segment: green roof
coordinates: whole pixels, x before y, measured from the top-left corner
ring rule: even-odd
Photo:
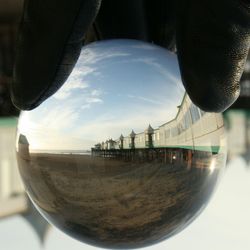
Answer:
[[[11,127],[13,127],[17,125],[17,122],[18,118],[16,117],[0,117],[0,127],[8,127],[6,126]]]

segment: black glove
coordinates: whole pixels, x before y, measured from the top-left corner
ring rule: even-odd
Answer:
[[[125,0],[75,0],[71,1],[65,0],[26,0],[23,18],[20,28],[12,89],[12,99],[15,105],[21,109],[33,109],[55,92],[65,81],[72,70],[78,58],[84,38],[85,43],[91,40],[97,40],[111,38],[130,38],[153,42],[172,50],[177,47],[177,52],[184,85],[194,103],[203,109],[209,111],[223,111],[235,101],[239,94],[239,81],[244,68],[244,64],[248,53],[250,37],[250,0],[205,0],[201,1],[195,0]]]

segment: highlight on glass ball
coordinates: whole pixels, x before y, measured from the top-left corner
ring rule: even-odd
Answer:
[[[36,109],[22,113],[19,120],[16,146],[19,169],[28,194],[40,213],[51,223],[67,234],[83,242],[104,248],[135,248],[147,246],[169,238],[182,230],[196,218],[204,208],[215,188],[226,159],[224,126],[222,116],[214,113],[205,113],[193,104],[183,88],[176,55],[158,46],[134,40],[111,40],[98,42],[83,47],[78,62],[65,84],[52,96]]]

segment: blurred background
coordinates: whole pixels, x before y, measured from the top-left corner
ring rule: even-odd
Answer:
[[[9,250],[31,250],[42,249],[46,250],[58,248],[75,250],[82,249],[96,249],[95,247],[89,246],[72,239],[50,226],[36,211],[27,198],[20,180],[15,157],[15,132],[19,111],[12,105],[9,94],[9,86],[12,79],[15,50],[15,43],[18,26],[22,11],[23,0],[0,0],[0,249]],[[149,249],[166,249],[173,250],[185,248],[192,249],[236,249],[246,250],[250,248],[250,239],[249,235],[250,229],[250,118],[250,58],[249,56],[241,82],[242,91],[239,99],[224,115],[225,124],[228,131],[228,159],[225,173],[209,205],[199,218],[194,221],[189,227],[179,234],[160,244],[149,247]]]

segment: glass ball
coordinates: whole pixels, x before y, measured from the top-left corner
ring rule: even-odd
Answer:
[[[224,129],[222,115],[202,111],[193,104],[183,88],[176,55],[160,47],[140,41],[130,40],[109,40],[94,43],[83,47],[78,62],[66,82],[56,93],[35,109],[21,114],[18,125],[16,146],[19,169],[28,195],[42,215],[51,223],[67,234],[83,242],[106,248],[134,248],[147,246],[161,241],[181,231],[197,217],[206,205],[217,183],[226,158]]]

